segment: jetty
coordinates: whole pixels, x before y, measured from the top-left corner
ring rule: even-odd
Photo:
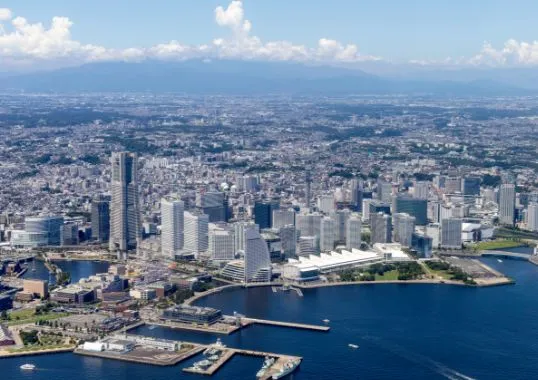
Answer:
[[[241,321],[244,326],[247,326],[253,324],[258,324],[282,327],[310,330],[315,331],[326,332],[330,330],[330,326],[324,326],[307,324],[291,322],[278,321],[259,319],[253,318],[241,317]]]

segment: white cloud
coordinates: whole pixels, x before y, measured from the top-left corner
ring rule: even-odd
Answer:
[[[0,8],[0,21],[6,21],[11,19],[12,17],[12,13],[10,9],[6,8]]]
[[[103,46],[84,44],[72,38],[71,33],[73,23],[68,17],[54,17],[48,28],[41,23],[30,23],[23,17],[12,18],[10,9],[0,8],[0,21],[11,21],[10,25],[0,23],[0,65],[10,67],[39,65],[45,63],[60,66],[91,62],[120,60],[135,61],[146,59],[183,60],[196,58],[203,59],[233,59],[313,62],[354,62],[380,59],[376,57],[361,54],[357,46],[353,44],[346,45],[331,39],[321,38],[315,48],[296,44],[289,41],[271,41],[265,42],[260,38],[251,34],[252,23],[246,18],[242,0],[234,0],[229,3],[227,7],[219,6],[215,9],[215,22],[221,27],[231,29],[231,37],[219,37],[207,44],[191,45],[174,40],[146,48],[109,49]]]
[[[533,41],[532,43],[510,39],[504,43],[504,47],[497,49],[487,42],[483,46],[480,52],[469,60],[469,64],[478,65],[503,66],[521,66],[534,65],[538,64],[538,41]]]

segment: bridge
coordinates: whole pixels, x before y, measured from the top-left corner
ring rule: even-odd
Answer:
[[[529,260],[530,259],[532,255],[530,254],[521,253],[513,252],[501,251],[489,250],[481,253],[481,256],[488,257],[488,256],[506,258],[525,260]]]

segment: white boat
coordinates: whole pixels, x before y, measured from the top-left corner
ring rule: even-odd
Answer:
[[[327,324],[331,322],[330,321],[329,319],[323,319],[322,321]]]
[[[151,330],[155,329],[157,327],[154,325],[150,325],[148,329]]]
[[[275,362],[275,358],[271,357],[266,357],[263,364],[262,368],[257,372],[256,377],[259,378],[264,376],[267,371]]]
[[[213,363],[211,361],[204,359],[204,360],[194,363],[194,367],[208,367],[212,365]]]
[[[31,364],[24,364],[20,366],[20,369],[25,370],[34,370],[36,368],[35,365]]]
[[[349,347],[353,349],[358,349],[359,347],[358,345],[354,344],[350,344],[352,343],[348,344]]]
[[[217,338],[216,344],[215,342],[213,345],[215,347],[225,348],[227,346],[223,344],[220,338]]]
[[[498,259],[496,260],[500,263],[504,262],[500,259]]]
[[[275,380],[279,379],[293,372],[300,365],[301,361],[301,359],[293,359],[285,363],[281,370],[275,374],[272,375],[272,379]]]

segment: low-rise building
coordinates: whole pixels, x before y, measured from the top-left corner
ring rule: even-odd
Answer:
[[[222,312],[216,309],[205,307],[179,305],[165,310],[161,318],[167,320],[178,322],[201,324],[213,324],[222,318]]]

